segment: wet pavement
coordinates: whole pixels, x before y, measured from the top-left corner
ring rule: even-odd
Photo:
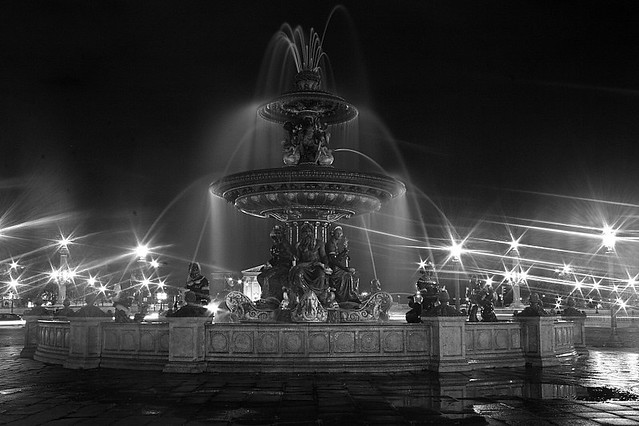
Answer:
[[[0,424],[19,425],[205,425],[326,425],[330,424],[363,425],[479,424],[500,425],[639,425],[639,351],[589,348],[590,353],[562,366],[541,370],[523,369],[496,369],[440,375],[425,372],[365,374],[299,374],[285,375],[263,374],[171,374],[156,372],[103,369],[89,370],[69,370],[18,357],[23,343],[22,329],[0,329]]]

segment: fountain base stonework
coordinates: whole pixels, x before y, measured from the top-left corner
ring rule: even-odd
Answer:
[[[110,321],[56,321],[29,317],[25,333],[34,333],[36,340],[32,346],[35,360],[72,369],[108,368],[189,373],[212,372],[273,372],[284,373],[307,372],[391,372],[427,370],[438,372],[464,371],[498,367],[549,366],[576,355],[583,331],[583,321],[563,321],[556,318],[534,318],[532,323],[518,320],[489,323],[469,322],[463,317],[422,317],[422,323],[410,324],[399,322],[333,323],[310,323],[294,324],[272,323],[212,323],[207,318],[171,318],[169,322],[123,324]],[[93,336],[84,340],[78,336]]]

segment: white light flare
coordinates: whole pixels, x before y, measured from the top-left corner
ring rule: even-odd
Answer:
[[[616,235],[617,231],[613,229],[613,228],[606,224],[603,228],[601,237],[602,239],[602,246],[606,248],[607,252],[610,253],[614,252],[617,237]]]
[[[149,249],[147,245],[143,245],[141,244],[137,246],[135,250],[135,255],[140,259],[145,259],[149,252]]]
[[[449,258],[450,258],[454,261],[459,261],[461,260],[461,256],[464,252],[463,245],[463,243],[457,243],[453,242],[451,246],[449,248],[449,254],[450,252]]]

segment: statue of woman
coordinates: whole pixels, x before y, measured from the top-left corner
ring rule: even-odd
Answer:
[[[326,305],[332,302],[328,284],[325,277],[325,271],[326,255],[324,246],[321,241],[315,238],[313,227],[308,223],[304,223],[300,229],[300,238],[295,248],[296,256],[298,261],[297,265],[292,268],[290,274],[290,281],[293,290],[299,301],[308,290],[314,292],[322,304]]]
[[[265,299],[270,297],[274,297],[280,302],[283,298],[283,290],[288,284],[289,271],[292,266],[294,258],[293,250],[291,246],[284,236],[284,231],[280,225],[275,225],[270,234],[273,244],[270,250],[271,254],[270,260],[265,264],[257,278],[262,290],[262,298]]]
[[[327,255],[328,265],[332,272],[329,278],[329,286],[335,289],[335,295],[337,303],[350,302],[360,303],[359,294],[359,277],[355,268],[349,267],[348,242],[344,237],[344,233],[341,226],[336,226],[333,230],[329,239],[326,244],[325,249]]]

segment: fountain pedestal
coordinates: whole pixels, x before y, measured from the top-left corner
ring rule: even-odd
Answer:
[[[586,316],[564,316],[563,319],[569,321],[573,323],[573,339],[574,349],[580,354],[587,354],[586,342],[585,335],[586,337],[585,324]]]
[[[38,320],[45,319],[50,319],[50,316],[44,317],[42,316],[24,315],[23,318],[25,321],[24,347],[21,351],[20,356],[22,358],[33,358],[38,344],[38,332],[39,334]]]
[[[521,324],[522,342],[526,364],[535,367],[546,367],[560,364],[556,351],[555,328],[556,317],[552,316],[539,316],[521,317],[516,317],[516,321]]]
[[[212,319],[205,317],[169,317],[167,320],[169,324],[169,359],[163,370],[164,372],[177,373],[200,373],[206,371],[205,352],[205,324],[210,323]]]
[[[83,317],[73,318],[69,318],[70,327],[69,355],[63,364],[65,368],[74,369],[90,369],[99,367],[101,359],[102,341],[102,330],[101,323],[114,321],[109,317]]]
[[[452,317],[445,317],[422,317],[422,323],[428,326],[431,330],[431,342],[430,342],[432,353],[431,361],[428,370],[439,372],[448,372],[469,371],[471,368],[466,358],[466,318],[462,316]]]

